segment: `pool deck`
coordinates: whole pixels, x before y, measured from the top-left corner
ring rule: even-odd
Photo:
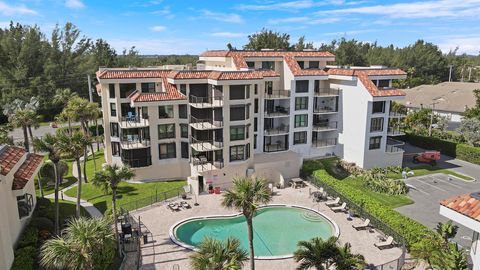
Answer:
[[[189,257],[193,252],[172,242],[169,236],[169,231],[172,226],[179,221],[190,217],[210,215],[226,215],[239,213],[237,211],[226,209],[221,206],[221,195],[199,195],[198,200],[199,206],[194,206],[194,198],[188,199],[193,208],[174,212],[168,209],[165,204],[159,204],[132,212],[135,217],[140,216],[141,220],[153,235],[153,242],[142,245],[142,269],[173,269],[174,265],[178,265],[180,270],[191,269],[189,262]],[[312,208],[327,216],[337,224],[340,230],[339,242],[342,244],[348,242],[352,245],[352,252],[362,254],[369,264],[379,265],[399,258],[402,252],[400,248],[393,248],[380,250],[373,245],[379,242],[380,233],[366,230],[356,231],[351,224],[362,224],[363,220],[356,218],[352,221],[347,220],[347,213],[333,213],[323,202],[315,203],[309,196],[309,189],[314,192],[314,187],[308,186],[300,189],[294,189],[290,188],[275,190],[277,194],[272,199],[272,204],[282,204],[295,205]],[[256,269],[293,269],[298,265],[292,258],[276,260],[256,260]],[[247,260],[244,268],[247,269],[249,265]]]

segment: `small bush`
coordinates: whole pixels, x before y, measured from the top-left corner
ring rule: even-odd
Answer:
[[[35,269],[34,265],[35,263],[37,254],[36,253],[36,248],[31,246],[27,246],[27,247],[20,248],[15,251],[14,256],[14,261],[12,265],[11,270],[31,270]]]
[[[464,144],[458,144],[457,147],[457,158],[476,164],[480,164],[480,147],[476,147]]]
[[[38,231],[46,230],[50,232],[53,232],[54,228],[54,223],[49,218],[43,217],[35,217],[31,219],[30,224],[33,228],[34,226]]]
[[[21,239],[18,243],[17,248],[30,247],[28,246],[35,247],[36,247],[38,240],[38,229],[34,228],[36,227],[28,226],[24,231]]]
[[[52,204],[50,200],[46,198],[37,197],[37,203],[36,207],[39,208],[45,209],[46,208],[50,208]]]

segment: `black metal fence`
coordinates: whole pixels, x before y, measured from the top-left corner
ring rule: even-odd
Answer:
[[[185,192],[183,187],[165,191],[158,191],[156,188],[154,193],[152,194],[136,200],[128,202],[119,201],[119,207],[126,211],[131,211],[151,205],[157,203],[162,202],[168,199],[176,197],[178,198],[182,196]]]

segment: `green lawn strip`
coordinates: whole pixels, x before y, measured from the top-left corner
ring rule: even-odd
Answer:
[[[412,168],[410,168],[413,172],[414,170],[414,175],[409,177],[422,176],[432,174],[441,173],[449,175],[468,181],[473,181],[474,179],[466,175],[461,174],[454,171],[443,168],[436,166],[424,165],[420,165]],[[397,173],[399,174],[388,174],[387,176],[394,179],[401,179],[402,177],[401,173]]]
[[[164,192],[180,188],[186,184],[186,180],[178,180],[174,181],[155,182],[145,183],[136,183],[120,182],[117,192],[119,200],[118,201],[119,205],[130,203],[139,200],[145,199],[145,205],[138,205],[142,207],[149,204],[151,196],[157,195],[162,196]],[[111,208],[111,194],[104,194],[102,190],[89,183],[82,185],[82,194],[81,198],[90,202],[103,213],[107,210]],[[65,192],[66,195],[74,197],[76,196],[77,188],[75,187]],[[171,193],[167,196],[172,197],[178,194]]]
[[[60,224],[64,224],[65,221],[73,217],[75,217],[76,213],[76,203],[74,202],[59,199],[60,211]],[[81,215],[86,217],[90,217],[89,213],[87,212],[85,208],[81,207]],[[56,211],[54,209],[54,199],[49,199],[51,202],[51,207],[52,211]]]

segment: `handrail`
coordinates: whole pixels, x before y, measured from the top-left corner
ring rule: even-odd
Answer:
[[[266,90],[265,93],[265,98],[269,99],[274,98],[289,98],[291,94],[291,91],[289,90],[272,90],[270,91]]]
[[[135,126],[135,124],[141,124],[148,125],[148,119],[149,119],[148,115],[144,115],[140,116],[141,115],[138,115],[134,116],[130,116],[132,117],[126,116],[122,116],[121,118],[121,122],[126,123],[126,125],[130,125]]]
[[[338,125],[338,122],[336,121],[330,121],[326,122],[319,122],[315,123],[314,121],[313,128],[315,130],[322,130],[333,129],[337,129]]]
[[[267,135],[271,135],[287,133],[289,132],[289,125],[284,125],[286,126],[281,127],[283,126],[268,128],[264,129],[264,134]]]
[[[401,129],[400,127],[390,127],[392,126],[388,127],[387,131],[387,135],[403,135],[405,134]]]
[[[122,145],[130,147],[135,145],[139,144],[145,147],[151,146],[150,145],[151,143],[150,138],[144,138],[129,140],[126,138],[121,137],[120,142]]]
[[[191,139],[191,144],[199,144],[201,150],[204,151],[210,151],[215,150],[211,148],[213,147],[208,147],[208,146],[212,145],[211,146],[219,148],[223,148],[223,141],[219,141],[211,139],[209,140],[199,140],[192,136]]]
[[[209,106],[210,106],[214,105],[215,101],[218,101],[219,104],[218,105],[222,106],[223,104],[223,95],[216,95],[208,97],[199,97],[192,95],[190,95],[189,98],[189,103],[191,103],[202,104],[202,107],[206,105],[203,105],[204,104],[209,104]]]
[[[182,186],[179,188],[172,189],[165,191],[161,191],[159,192],[156,188],[154,194],[152,189],[151,195],[140,198],[136,200],[123,203],[121,198],[118,203],[121,210],[123,212],[131,211],[160,202],[165,201],[170,198],[177,197],[179,198],[185,192]]]
[[[209,123],[209,124],[218,128],[224,127],[223,126],[223,120],[213,120],[212,118],[200,119],[197,118],[193,116],[190,116],[190,123],[195,124],[200,124],[201,128],[206,129],[210,128],[210,126],[208,126],[204,123]]]
[[[264,152],[275,152],[284,151],[288,150],[288,146],[285,146],[285,143],[280,143],[282,144],[265,144],[264,147]]]
[[[317,96],[338,96],[340,93],[340,89],[338,88],[316,88],[318,89],[314,89],[314,94]]]
[[[152,165],[152,162],[151,157],[147,157],[144,159],[135,159],[121,158],[122,162],[128,165],[133,168],[144,167]]]
[[[312,141],[312,145],[316,147],[324,147],[337,145],[337,138],[330,138],[326,139],[313,139]]]
[[[290,113],[290,109],[289,107],[277,106],[272,110],[265,109],[264,113],[266,117],[275,116],[282,116],[289,115]]]

